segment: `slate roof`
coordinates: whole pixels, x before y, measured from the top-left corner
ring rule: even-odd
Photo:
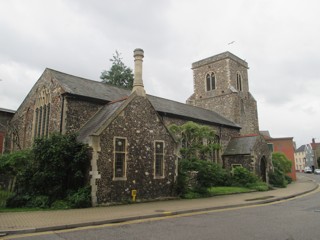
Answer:
[[[236,137],[231,139],[223,155],[247,155],[251,154],[251,152],[255,144],[259,137],[260,136],[254,135],[256,136],[250,136]]]
[[[3,108],[0,108],[0,112],[12,113],[13,114],[17,111],[14,110],[7,109]]]
[[[294,152],[305,152],[306,150],[306,145],[302,145]]]
[[[166,99],[148,95],[148,98],[156,110],[160,115],[164,114],[167,115],[184,117],[191,120],[199,121],[210,123],[216,123],[220,125],[226,125],[239,128],[241,127],[227,119],[215,112],[202,108]]]
[[[109,119],[110,116],[122,105],[123,101],[117,101],[119,102],[111,103],[107,104],[101,109],[80,129],[78,137],[78,140],[83,141],[86,137],[92,133],[96,132],[105,122],[105,120]]]
[[[113,86],[112,85],[83,78],[71,75],[47,68],[46,71],[50,71],[53,77],[61,83],[61,85],[67,93],[79,96],[105,101],[106,103],[127,97],[131,94],[130,90]],[[155,109],[159,114],[170,115],[189,120],[200,121],[205,123],[223,125],[235,128],[241,128],[240,126],[213,111],[208,110],[190,105],[154,96],[148,94],[148,98]]]
[[[122,88],[116,87],[112,85],[83,78],[71,75],[47,68],[50,72],[54,78],[58,80],[66,92],[72,94],[80,96],[103,100],[107,101],[111,101],[123,98],[130,95],[130,90]]]

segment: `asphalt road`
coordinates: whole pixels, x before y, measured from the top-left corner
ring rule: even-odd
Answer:
[[[56,240],[65,239],[69,240],[78,239],[100,239],[133,240],[137,239],[156,240],[160,239],[189,240],[193,239],[204,240],[208,239],[227,240],[292,240],[320,239],[320,190],[310,194],[287,201],[272,204],[247,207],[225,210],[219,210],[202,213],[195,213],[182,216],[176,216],[150,220],[136,221],[132,222],[79,229],[69,230],[37,235],[38,234],[25,235],[25,237],[17,236],[13,239],[43,239]],[[308,176],[320,183],[320,175],[307,174]]]

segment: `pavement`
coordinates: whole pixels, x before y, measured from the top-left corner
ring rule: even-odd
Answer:
[[[18,234],[60,230],[81,227],[123,222],[141,219],[144,219],[174,215],[178,215],[188,213],[231,208],[271,203],[296,197],[313,191],[317,189],[319,185],[305,175],[299,175],[298,180],[288,185],[288,188],[280,188],[264,192],[256,192],[218,196],[208,198],[194,199],[187,200],[183,199],[160,201],[103,207],[98,207],[82,209],[61,210],[51,211],[19,212],[6,212],[0,213],[0,237],[11,234]]]

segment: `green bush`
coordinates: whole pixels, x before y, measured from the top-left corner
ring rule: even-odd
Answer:
[[[30,200],[31,198],[31,196],[27,195],[23,195],[15,194],[13,195],[7,199],[6,206],[6,207],[11,208],[16,208],[25,207]]]
[[[67,209],[71,208],[70,203],[68,201],[64,200],[56,200],[56,201],[52,203],[51,208],[56,209]]]
[[[182,194],[182,198],[187,199],[194,199],[203,197],[203,195],[198,192],[189,191],[187,192],[183,195]]]
[[[206,161],[200,160],[195,163],[196,171],[198,171],[197,179],[199,186],[200,187],[201,187],[224,186],[228,177],[227,173],[220,165]]]
[[[0,190],[0,208],[5,207],[6,207],[6,203],[8,198],[13,196],[14,195],[13,193],[8,191]]]
[[[237,186],[247,186],[250,184],[254,184],[258,182],[259,180],[259,179],[256,175],[245,168],[242,167],[238,167],[233,170],[232,178],[231,176],[232,181],[232,185]]]
[[[48,208],[50,204],[49,201],[49,197],[47,196],[43,196],[39,195],[41,196],[35,196],[31,197],[31,199],[26,203],[26,207],[35,208]]]
[[[281,187],[283,188],[287,186],[287,184],[292,182],[292,181],[291,177],[287,176],[286,174],[291,172],[292,162],[282,153],[277,153],[277,152],[272,154],[272,161],[274,168],[274,172],[269,173],[269,183],[274,186],[277,187]]]
[[[81,188],[76,191],[69,194],[67,198],[67,200],[72,208],[82,208],[91,207],[91,188],[89,187],[83,187],[85,188]]]
[[[47,202],[44,197],[35,197],[30,201],[29,205],[43,207],[54,201],[66,198],[68,191],[76,191],[87,183],[89,165],[90,163],[88,146],[76,141],[76,135],[72,134],[67,135],[53,134],[49,138],[43,139],[36,139],[33,147],[30,152],[33,154],[24,153],[27,157],[21,157],[22,152],[18,154],[14,152],[10,158],[16,161],[10,161],[19,164],[3,165],[7,167],[10,166],[20,166],[14,168],[16,171],[16,185],[15,192],[20,196],[45,196],[49,197]],[[16,197],[23,205],[22,197]],[[23,162],[23,167],[20,167],[21,162]]]
[[[274,171],[269,173],[269,183],[274,186],[277,187],[281,187],[283,188],[287,186],[288,182],[286,181],[285,176],[282,171],[278,170],[280,169],[275,168]]]
[[[287,175],[285,175],[285,180],[286,180],[288,184],[292,183],[292,181],[293,181],[291,177]]]
[[[193,171],[197,172],[197,180],[196,178],[197,184],[194,190],[199,193],[205,195],[207,187],[218,186],[226,186],[229,182],[229,178],[227,172],[220,165],[206,161],[195,159],[190,160],[181,160],[179,163],[178,175],[176,187],[178,194],[185,194],[190,191],[188,185],[189,181],[188,176],[188,172]]]
[[[272,154],[272,161],[274,168],[275,168],[283,172],[284,173],[290,173],[291,171],[292,166],[292,162],[282,153],[278,152],[276,152]]]
[[[18,151],[6,154],[0,155],[0,173],[2,174],[11,176],[12,175],[16,175],[25,168],[25,167],[32,159],[33,158],[32,151],[28,150],[20,150],[22,151]]]

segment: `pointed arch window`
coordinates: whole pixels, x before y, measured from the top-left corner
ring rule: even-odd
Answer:
[[[240,74],[241,73],[237,73],[237,89],[238,91],[242,91],[242,78]]]
[[[35,105],[34,120],[33,124],[34,130],[33,129],[34,138],[36,138],[47,137],[49,133],[49,129],[50,111],[50,103],[51,99],[49,90],[44,88],[40,91],[40,92],[36,100]]]
[[[211,91],[215,89],[216,87],[216,78],[214,73],[212,71],[211,73],[207,73],[206,78],[206,91]]]

